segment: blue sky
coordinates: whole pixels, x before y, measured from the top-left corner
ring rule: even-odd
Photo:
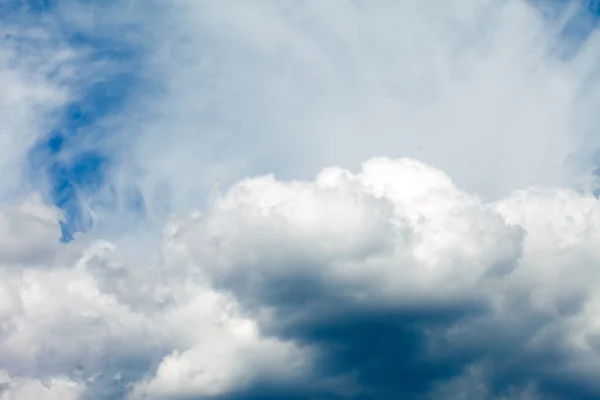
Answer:
[[[104,141],[114,132],[102,122],[127,107],[143,84],[139,71],[142,60],[141,50],[128,43],[106,35],[103,27],[98,26],[97,32],[93,30],[86,32],[79,31],[67,22],[59,23],[59,34],[65,42],[76,51],[86,52],[81,68],[108,61],[117,68],[101,68],[92,74],[85,74],[75,80],[75,99],[56,111],[58,117],[55,124],[32,150],[30,156],[33,175],[44,175],[51,183],[52,188],[50,194],[53,202],[68,213],[63,227],[66,240],[75,232],[86,229],[89,225],[89,221],[76,196],[84,195],[93,197],[103,184],[106,171],[111,162],[111,154],[95,144]],[[52,1],[30,1],[28,6],[23,3],[12,12],[27,14],[30,19],[42,18],[55,15],[57,3]]]
[[[55,112],[59,115],[54,125],[31,152],[30,161],[33,175],[44,175],[50,180],[52,187],[50,195],[55,204],[66,211],[67,218],[63,226],[65,238],[70,238],[74,232],[88,229],[90,220],[77,197],[84,195],[93,199],[95,193],[103,186],[105,175],[112,162],[112,154],[101,146],[93,146],[94,142],[106,141],[108,136],[116,134],[102,122],[130,106],[143,91],[145,86],[152,85],[139,72],[143,70],[144,50],[133,43],[119,40],[119,35],[107,35],[106,30],[111,28],[101,22],[93,29],[83,32],[68,22],[58,22],[59,36],[75,49],[83,49],[86,53],[84,63],[96,64],[107,60],[118,68],[101,69],[95,74],[87,74],[76,80],[76,99]],[[599,5],[593,1],[586,6],[579,8],[562,30],[562,38],[566,47],[566,57],[583,43],[595,29],[600,11]],[[57,7],[61,2],[32,0],[28,2],[12,1],[3,7],[4,17],[10,19],[16,17],[34,23],[35,19],[57,15]],[[553,2],[549,7],[547,2],[541,2],[541,8],[549,18],[557,18],[556,10],[567,8],[565,2]],[[102,9],[102,3],[90,3],[99,13]],[[133,201],[132,208],[140,208],[141,204],[139,199]],[[66,148],[70,153],[65,157]]]

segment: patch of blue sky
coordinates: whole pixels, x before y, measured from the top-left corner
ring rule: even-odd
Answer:
[[[567,54],[568,56],[576,53],[581,46],[598,27],[598,21],[600,17],[600,1],[596,0],[589,1],[586,1],[582,6],[578,7],[563,27],[561,34],[566,43]]]
[[[104,146],[93,146],[93,142],[104,140],[113,133],[102,128],[100,120],[109,116],[124,106],[138,82],[134,73],[128,72],[121,72],[97,82],[90,83],[76,103],[70,104],[64,112],[61,124],[51,131],[42,146],[46,147],[47,167],[45,172],[53,185],[53,199],[57,205],[65,211],[67,216],[63,229],[65,236],[70,237],[75,231],[84,230],[89,226],[90,220],[85,210],[81,209],[81,201],[77,195],[92,197],[102,188],[105,175],[110,166],[112,158]],[[72,152],[69,157],[62,157],[62,151]],[[105,57],[115,57],[115,54],[104,54]],[[122,62],[132,62],[127,60]]]
[[[600,17],[600,0],[530,0],[531,3],[535,5],[545,18],[550,21],[562,22],[560,31],[558,33],[559,40],[557,44],[557,52],[559,56],[567,59],[576,55],[580,48],[597,28]]]
[[[102,122],[125,108],[141,85],[139,73],[141,58],[140,49],[119,39],[119,35],[104,35],[100,29],[97,35],[94,31],[83,32],[74,30],[66,23],[60,27],[60,35],[74,49],[86,55],[80,68],[84,73],[73,82],[76,99],[61,110],[57,110],[57,122],[31,151],[29,157],[32,179],[49,183],[51,187],[48,195],[53,203],[65,212],[65,220],[62,226],[64,239],[69,240],[75,232],[87,230],[91,223],[91,216],[82,198],[90,199],[93,205],[97,193],[103,192],[96,202],[102,201],[104,206],[111,202],[110,191],[102,189],[113,158],[108,146],[104,145],[114,133],[110,125]],[[53,1],[31,1],[25,6],[15,7],[13,11],[37,17],[54,14],[56,5]],[[141,212],[142,205],[138,197],[131,195],[130,208]],[[106,64],[106,68],[98,67]]]
[[[580,8],[567,23],[562,33],[567,45],[568,55],[575,54],[597,28],[600,22],[600,0],[585,0]],[[592,191],[596,198],[600,198],[600,154],[596,154],[595,159],[595,163],[596,167],[593,173],[597,182],[594,183],[595,190]],[[596,131],[600,132],[600,130],[594,129],[593,135],[597,135]],[[599,77],[594,76],[589,78],[595,80]]]

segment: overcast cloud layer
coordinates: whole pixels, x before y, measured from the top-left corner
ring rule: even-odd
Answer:
[[[467,400],[600,399],[600,206],[597,193],[600,37],[595,28],[597,3],[498,0],[396,1],[208,1],[200,2],[115,0],[99,3],[74,0],[54,3],[9,1],[0,15],[0,400],[382,399]]]

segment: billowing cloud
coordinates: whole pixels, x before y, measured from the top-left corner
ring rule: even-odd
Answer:
[[[217,199],[203,212],[172,220],[164,229],[160,261],[149,265],[120,264],[113,244],[85,239],[50,248],[42,241],[28,243],[29,237],[14,237],[27,244],[2,263],[2,332],[0,347],[9,393],[46,388],[46,398],[61,390],[96,398],[251,398],[289,395],[364,398],[370,397],[453,398],[460,395],[494,398],[556,395],[562,399],[574,390],[591,397],[600,393],[595,377],[600,366],[597,350],[598,275],[600,207],[596,198],[567,189],[527,189],[490,204],[457,188],[445,173],[414,160],[377,158],[366,162],[357,174],[336,167],[323,170],[314,181],[279,181],[270,176],[243,180]],[[28,225],[32,237],[46,235],[49,242],[56,242],[57,220],[53,232],[39,215],[52,215],[52,209],[41,206],[10,210],[13,224]],[[27,254],[27,263],[15,255]]]
[[[266,329],[302,342],[316,343],[328,357],[332,374],[349,374],[368,389],[381,384],[381,396],[418,395],[435,381],[449,378],[461,369],[478,368],[480,361],[493,363],[490,380],[504,391],[508,384],[538,385],[538,391],[558,390],[551,385],[580,385],[593,393],[598,389],[593,378],[599,361],[594,345],[598,327],[593,316],[598,305],[596,282],[598,260],[596,224],[600,223],[600,209],[596,198],[570,190],[532,189],[516,193],[495,203],[486,203],[456,188],[446,175],[417,161],[378,159],[365,163],[361,172],[355,175],[338,168],[324,170],[314,182],[279,182],[271,177],[251,179],[237,184],[206,213],[174,224],[165,248],[182,264],[196,260],[196,268],[221,287],[232,292],[256,315],[263,316]],[[410,378],[393,378],[393,374],[418,374]]]
[[[54,246],[54,254],[50,254],[45,243],[36,244],[25,237],[14,237],[29,245],[13,251],[13,259],[5,259],[1,267],[2,340],[0,344],[0,357],[6,370],[7,399],[43,389],[43,380],[53,381],[45,398],[68,388],[73,393],[80,393],[84,387],[95,396],[113,396],[126,390],[132,379],[141,379],[155,367],[157,376],[137,385],[134,394],[145,394],[160,398],[170,395],[211,395],[220,394],[246,384],[256,376],[268,376],[272,379],[291,379],[305,370],[310,354],[292,343],[273,338],[262,337],[255,322],[240,314],[235,300],[226,294],[217,292],[202,280],[186,274],[176,265],[161,265],[155,268],[113,264],[105,257],[114,247],[110,243],[96,242],[83,246],[75,242],[68,245]],[[29,227],[30,237],[46,234],[47,240],[58,244],[59,222],[54,220],[54,232],[48,232],[47,222],[35,214],[38,209],[14,210],[10,224]],[[16,255],[28,256],[33,265],[23,263]],[[66,375],[73,385],[64,380]]]

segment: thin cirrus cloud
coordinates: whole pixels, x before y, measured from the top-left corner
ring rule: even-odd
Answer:
[[[596,62],[600,45],[595,27],[594,2],[450,1],[439,4],[407,1],[353,2],[145,2],[127,1],[12,2],[1,11],[3,41],[0,50],[0,173],[0,399],[511,399],[591,399],[600,396],[598,343],[600,206],[596,197],[598,73]]]

